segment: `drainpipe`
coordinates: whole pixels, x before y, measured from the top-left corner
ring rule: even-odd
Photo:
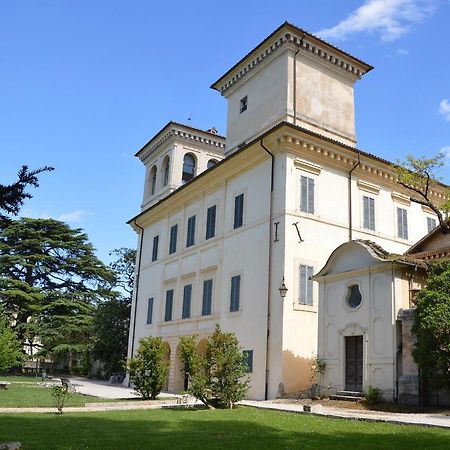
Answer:
[[[352,202],[351,177],[353,172],[360,164],[360,153],[358,153],[358,161],[352,168],[349,172],[348,175],[348,212],[349,234],[349,241],[353,240],[352,239],[352,227],[353,229],[352,220]]]
[[[265,375],[265,393],[264,397],[266,401],[268,398],[268,390],[269,368],[269,347],[270,325],[270,306],[271,284],[271,274],[272,246],[272,219],[273,199],[274,177],[274,155],[265,147],[263,143],[263,139],[261,139],[260,144],[263,149],[270,155],[271,159],[271,178],[270,182],[271,188],[271,193],[269,201],[269,240],[268,269],[267,298],[267,305],[266,328],[266,342]]]
[[[144,232],[144,228],[143,228],[137,224],[136,220],[134,220],[134,225],[141,230],[140,236],[139,255],[137,268],[137,272],[134,291],[135,293],[135,303],[134,308],[133,325],[132,332],[131,353],[131,357],[133,357],[134,351],[135,331],[137,311],[138,294],[140,274],[141,262],[143,244]]]
[[[297,116],[296,112],[297,108],[296,109],[297,103],[296,94],[297,90],[296,81],[296,59],[297,55],[299,52],[301,47],[302,47],[305,34],[303,34],[301,39],[297,50],[294,55],[293,79],[293,109],[294,121],[294,125],[296,125],[297,120]]]

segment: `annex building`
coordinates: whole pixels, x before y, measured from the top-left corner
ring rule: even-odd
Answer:
[[[215,129],[201,130],[171,121],[135,154],[145,166],[144,194],[140,212],[128,222],[139,235],[136,285],[132,308],[128,357],[134,354],[141,336],[162,336],[170,356],[169,391],[183,390],[177,347],[180,336],[195,334],[204,339],[219,322],[223,330],[234,332],[246,353],[250,374],[249,398],[264,399],[310,387],[311,364],[318,351],[319,321],[319,284],[310,279],[325,266],[335,248],[351,240],[369,241],[391,253],[402,254],[437,225],[432,211],[412,202],[396,181],[394,169],[389,162],[358,149],[355,129],[354,84],[372,69],[370,65],[291,24],[284,23],[210,86],[227,100],[227,138],[217,134]],[[329,357],[341,360],[333,366],[338,380],[345,380],[345,371],[357,371],[361,361],[356,358],[346,358],[344,335],[334,332],[327,339],[336,352]],[[392,369],[392,361],[379,354],[364,373],[359,387],[384,383]],[[374,334],[366,335],[368,349],[387,325],[395,326],[396,315],[389,309],[380,315],[384,322],[376,325]],[[381,261],[370,245],[355,244],[349,251],[359,251],[364,261]],[[338,302],[322,326],[338,331],[341,321]],[[438,202],[442,192],[432,192]],[[335,293],[348,291],[342,286]],[[280,287],[288,290],[280,296]],[[396,389],[390,383],[389,394]]]

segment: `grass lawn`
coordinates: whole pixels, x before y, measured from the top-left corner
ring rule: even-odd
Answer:
[[[256,449],[260,450],[294,448],[323,449],[450,449],[450,431],[413,426],[400,426],[360,421],[333,419],[298,414],[242,408],[234,410],[179,410],[144,410],[89,413],[43,414],[0,414],[0,441],[20,441],[25,449],[153,449],[212,449],[216,448],[237,449]]]
[[[40,386],[34,383],[26,384],[16,383],[18,384],[11,383],[6,390],[0,390],[0,407],[52,407],[54,406],[51,388]],[[84,406],[85,403],[100,402],[111,401],[111,400],[90,396],[75,393],[71,393],[70,397],[65,406]]]
[[[1,376],[0,374],[0,381],[15,382],[24,382],[28,383],[37,382],[42,382],[42,378],[41,377],[29,376],[19,376],[21,375],[15,376]]]

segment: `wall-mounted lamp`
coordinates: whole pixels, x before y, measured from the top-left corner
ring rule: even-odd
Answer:
[[[283,278],[282,283],[279,289],[280,295],[283,300],[286,296],[288,289],[286,285],[285,284],[285,279],[283,275]]]

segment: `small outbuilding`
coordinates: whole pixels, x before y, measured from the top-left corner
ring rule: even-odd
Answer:
[[[414,295],[422,286],[426,270],[426,262],[411,256],[390,254],[374,242],[363,240],[355,240],[343,244],[334,250],[325,265],[312,279],[319,283],[319,317],[318,358],[325,363],[326,368],[318,381],[322,390],[332,394],[338,391],[357,393],[365,392],[371,386],[378,389],[385,400],[392,401],[397,399],[406,403],[418,403],[419,380],[417,367],[412,358],[411,351],[414,341],[411,331],[413,319]]]

